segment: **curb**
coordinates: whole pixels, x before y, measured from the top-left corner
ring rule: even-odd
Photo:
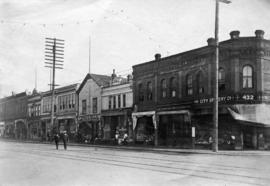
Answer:
[[[124,150],[133,151],[158,153],[175,154],[201,154],[216,155],[237,156],[270,156],[270,151],[261,151],[257,150],[251,151],[238,151],[234,150],[230,151],[223,151],[213,152],[210,150],[190,149],[184,149],[174,148],[176,149],[168,148],[148,147],[127,146],[99,145],[89,144],[69,143],[68,144],[69,146],[88,147],[92,147],[108,149],[119,150]],[[45,144],[55,144],[53,143],[48,142],[30,141],[23,141],[8,139],[0,139],[0,141],[12,142],[23,143]],[[61,144],[63,143],[58,143]]]

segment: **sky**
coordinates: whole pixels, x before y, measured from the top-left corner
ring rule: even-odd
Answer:
[[[207,38],[214,37],[215,5],[215,0],[75,0],[29,0],[25,1],[17,0],[0,0],[0,98],[11,95],[11,92],[19,93],[25,91],[31,91],[36,87],[38,91],[49,91],[50,77],[50,69],[45,68],[45,37],[65,39],[64,62],[64,69],[56,71],[56,84],[63,86],[75,83],[80,83],[89,71],[89,61],[91,73],[110,75],[115,68],[117,75],[127,76],[131,72],[133,65],[153,60],[156,53],[160,53],[163,57],[187,51],[207,45]],[[221,42],[230,38],[229,33],[234,30],[240,30],[240,36],[254,36],[255,30],[260,29],[265,30],[265,39],[270,39],[270,0],[232,0],[230,4],[220,3],[220,17],[219,38]]]

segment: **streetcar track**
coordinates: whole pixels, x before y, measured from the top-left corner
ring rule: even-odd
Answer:
[[[222,164],[211,164],[211,166],[210,167],[207,163],[208,166],[205,165],[205,164],[198,162],[194,163],[193,161],[185,160],[170,160],[158,158],[152,158],[135,156],[127,155],[129,156],[123,155],[117,155],[110,153],[99,153],[95,152],[95,154],[101,155],[99,154],[112,156],[119,157],[124,157],[138,159],[152,160],[168,162],[175,163],[183,163],[196,164],[196,165],[200,164],[202,168],[209,168],[216,167],[223,170],[232,170],[232,168],[248,170],[264,170],[266,169],[253,168],[237,166],[230,166]],[[80,152],[84,152],[85,154],[91,152],[91,153],[94,151],[84,150],[79,150]],[[69,149],[69,151],[78,152],[77,148],[76,150]],[[35,149],[38,150],[42,150],[40,149]],[[118,150],[117,152],[119,152]]]
[[[261,181],[261,179],[266,180],[264,181],[269,181],[270,179],[261,177],[255,177],[243,175],[230,174],[207,171],[208,170],[196,170],[184,168],[179,168],[161,165],[156,165],[141,163],[136,163],[128,161],[123,161],[108,159],[92,157],[89,159],[91,157],[77,156],[68,154],[48,152],[37,152],[36,150],[37,155],[49,155],[50,157],[61,158],[76,160],[82,161],[86,161],[100,163],[125,167],[147,170],[170,173],[186,175],[194,176],[203,178],[223,180],[224,181],[232,181],[238,183],[240,182],[236,180],[229,180],[222,178],[218,178],[209,176],[193,174],[181,173],[169,170],[163,171],[165,170],[158,170],[151,168],[146,168],[128,165],[124,165],[116,164],[119,163],[129,164],[141,166],[145,166],[159,168],[172,169],[176,170],[193,171],[199,172],[203,174],[206,173],[231,176],[237,177],[241,177],[251,179],[256,179]],[[21,151],[15,151],[18,152],[34,155],[36,155],[26,151],[25,152]],[[116,162],[118,162],[116,163],[112,163],[111,161]],[[249,182],[245,182],[245,183],[250,184]],[[262,185],[260,184],[255,184],[258,185]],[[253,181],[252,183],[254,185]],[[244,181],[239,181],[242,182]]]

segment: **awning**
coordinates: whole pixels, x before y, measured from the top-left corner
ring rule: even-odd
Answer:
[[[233,118],[236,120],[243,122],[244,122],[251,125],[258,126],[270,127],[270,105],[262,104],[238,104],[227,108]]]
[[[145,116],[152,116],[153,124],[155,129],[157,129],[156,118],[156,112],[154,111],[149,111],[145,112],[136,112],[132,113],[133,127],[133,131],[136,127],[137,123],[137,118]]]
[[[190,112],[187,110],[177,110],[173,111],[163,111],[157,112],[157,115],[165,115],[180,114],[185,114],[190,115]]]

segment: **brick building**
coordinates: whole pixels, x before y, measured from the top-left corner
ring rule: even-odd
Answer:
[[[0,99],[0,122],[4,123],[5,130],[4,131],[4,136],[7,137],[19,139],[25,139],[27,138],[27,134],[28,128],[26,120],[27,116],[27,96],[26,92],[16,94],[14,93],[10,96]]]
[[[214,47],[215,43],[213,38],[207,39],[208,45],[200,48],[170,56],[161,58],[160,54],[155,54],[155,60],[133,66],[133,79],[135,111],[133,114],[133,126],[135,130],[135,137],[137,141],[149,141],[159,145],[191,147],[192,138],[191,135],[192,127],[195,127],[196,142],[197,146],[210,144],[213,126],[212,118],[213,106],[214,64],[215,58]],[[243,148],[262,149],[270,147],[269,128],[270,120],[269,113],[270,109],[269,105],[270,87],[270,41],[264,38],[264,31],[260,30],[256,30],[255,37],[240,37],[240,31],[232,31],[230,34],[231,38],[220,43],[219,80],[219,143],[221,148]]]

